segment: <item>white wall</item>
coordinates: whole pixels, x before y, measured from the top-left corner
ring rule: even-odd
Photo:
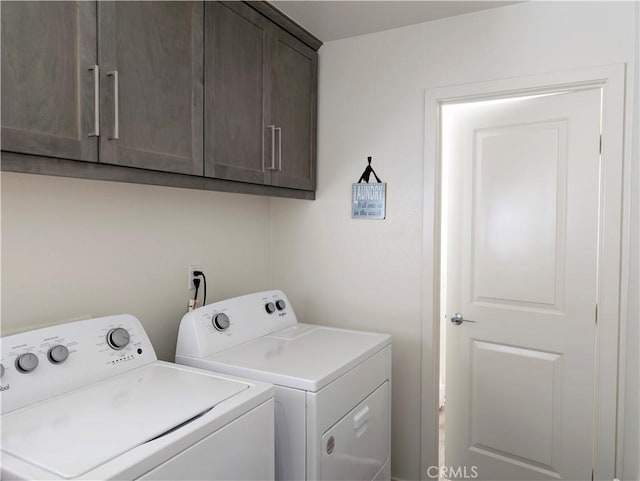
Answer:
[[[420,478],[420,406],[422,298],[422,227],[424,124],[424,93],[426,88],[620,63],[629,64],[628,94],[639,88],[633,84],[637,42],[636,3],[590,2],[529,2],[365,36],[325,43],[320,51],[319,92],[318,199],[310,204],[275,198],[272,203],[274,284],[286,290],[301,320],[393,333],[393,376],[392,474],[399,479]],[[373,156],[373,168],[387,184],[387,219],[383,221],[350,220],[350,184],[357,180],[365,166],[367,155]],[[627,460],[626,479],[637,479],[637,458]],[[627,411],[630,420],[637,419],[638,406],[629,401]],[[633,206],[638,206],[638,183],[635,177]],[[637,121],[633,129],[628,126],[627,139],[637,132]],[[637,344],[630,343],[630,352],[637,351]],[[628,366],[632,373],[638,371],[637,365]],[[637,231],[631,245],[638,246]]]
[[[201,264],[208,281],[208,302],[253,291],[270,288],[270,199],[264,197],[108,182],[8,173],[2,173],[2,335],[36,326],[89,315],[96,316],[131,312],[142,321],[160,358],[173,361],[180,317],[186,312],[190,292],[187,288],[188,266],[193,263]]]

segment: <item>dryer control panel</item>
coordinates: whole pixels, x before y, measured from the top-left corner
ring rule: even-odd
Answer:
[[[63,323],[0,338],[0,406],[3,414],[77,388],[147,364],[156,360],[155,352],[139,320],[132,315],[118,315]]]
[[[244,343],[271,333],[297,324],[297,318],[285,294],[280,290],[272,290],[237,297],[210,304],[191,311],[184,315],[180,324],[176,351],[176,355],[200,358],[206,357],[221,351]]]

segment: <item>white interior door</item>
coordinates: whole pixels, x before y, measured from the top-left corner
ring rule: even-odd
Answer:
[[[593,461],[597,275],[600,168],[601,89],[595,88],[547,95],[443,106],[443,194],[447,223],[443,228],[446,261],[443,270],[447,312],[446,465],[454,469],[447,474],[477,475],[477,479],[492,480],[558,479],[577,480],[591,479]],[[448,320],[457,311],[470,321],[455,325]]]

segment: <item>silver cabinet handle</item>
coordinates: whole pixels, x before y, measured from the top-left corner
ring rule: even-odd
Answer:
[[[89,137],[99,137],[99,124],[100,120],[99,103],[99,65],[93,65],[87,70],[93,71],[94,83],[94,131],[87,133]]]
[[[269,125],[265,128],[270,129],[271,129],[271,166],[265,168],[268,170],[275,170],[275,133],[276,129],[275,125]]]
[[[107,72],[107,76],[114,78],[114,126],[113,135],[108,138],[111,140],[119,140],[119,85],[118,70]]]
[[[459,325],[465,322],[475,323],[477,321],[475,321],[464,319],[462,314],[458,312],[457,311],[450,319],[451,322],[456,325]]]
[[[278,132],[278,171],[282,171],[282,130],[280,127],[276,127],[274,130]],[[274,167],[275,169],[275,164]]]

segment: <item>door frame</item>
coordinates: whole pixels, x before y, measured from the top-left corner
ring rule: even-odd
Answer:
[[[514,97],[593,87],[603,87],[601,173],[600,184],[599,255],[597,300],[598,312],[596,356],[596,395],[594,463],[594,479],[612,479],[621,468],[616,462],[616,452],[622,449],[622,430],[617,429],[619,411],[619,399],[624,399],[624,339],[619,339],[619,332],[625,332],[625,318],[622,314],[628,288],[628,269],[624,267],[629,258],[628,235],[628,215],[630,204],[628,178],[623,180],[623,172],[628,172],[630,158],[625,153],[625,63],[592,68],[458,85],[430,88],[425,91],[425,126],[422,278],[421,443],[421,479],[429,479],[426,472],[430,466],[438,466],[438,418],[440,307],[440,247],[441,169],[441,108],[443,104]]]

